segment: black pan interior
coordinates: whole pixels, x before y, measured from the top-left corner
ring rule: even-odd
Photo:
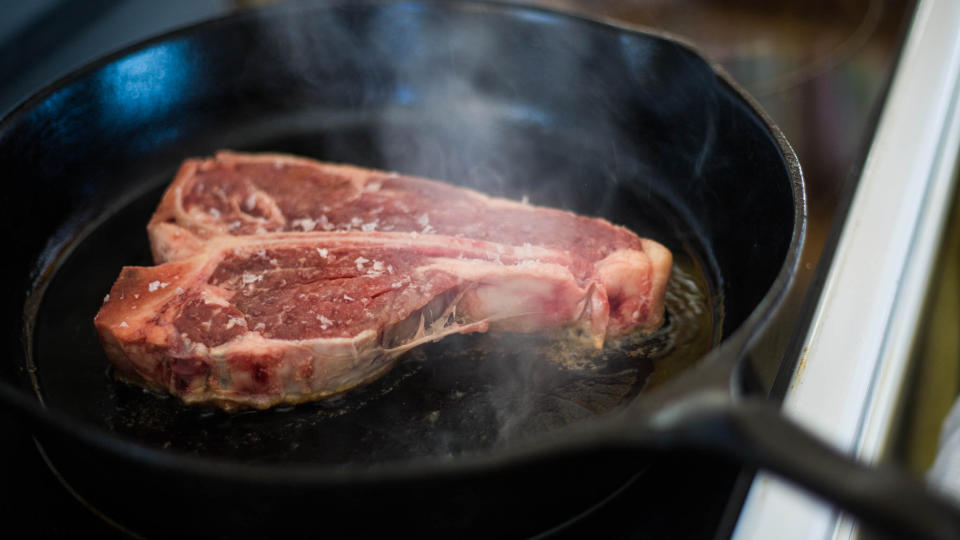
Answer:
[[[674,42],[537,12],[486,6],[404,3],[372,7],[353,4],[334,9],[289,8],[229,19],[159,40],[85,71],[22,107],[0,127],[0,154],[10,195],[0,205],[17,283],[4,291],[7,328],[24,329],[23,339],[5,339],[4,380],[35,388],[46,404],[91,424],[158,448],[248,461],[367,462],[478,451],[600,413],[633,399],[656,374],[680,368],[662,360],[677,348],[669,329],[686,324],[674,313],[666,331],[593,359],[588,370],[550,337],[459,336],[416,351],[385,378],[336,402],[236,415],[195,408],[112,381],[90,320],[122,265],[150,263],[144,225],[181,159],[222,149],[281,151],[449,180],[495,194],[602,216],[666,243],[703,295],[701,323],[688,358],[699,359],[720,339],[736,330],[770,288],[788,252],[795,212],[788,171],[770,133],[741,97],[697,56]],[[543,360],[548,352],[574,361],[574,368]],[[29,290],[25,311],[17,291]]]

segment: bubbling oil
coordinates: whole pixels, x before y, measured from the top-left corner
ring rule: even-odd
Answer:
[[[592,348],[582,329],[565,330],[545,337],[529,336],[506,338],[514,347],[520,340],[543,358],[565,370],[584,373],[587,379],[590,372],[611,371],[611,365],[623,367],[623,374],[630,372],[636,379],[633,383],[638,391],[653,388],[673,378],[703,358],[719,340],[716,322],[717,315],[706,276],[700,264],[685,252],[674,253],[674,265],[666,288],[664,325],[652,333],[635,332],[607,342],[602,350]]]

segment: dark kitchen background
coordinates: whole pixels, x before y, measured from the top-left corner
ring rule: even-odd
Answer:
[[[693,43],[744,86],[782,129],[800,156],[809,195],[809,239],[799,275],[800,294],[791,301],[811,303],[817,296],[819,280],[831,259],[834,235],[856,183],[915,5],[911,0],[728,0],[539,0],[526,3],[667,30]],[[229,0],[34,0],[0,2],[0,113],[5,114],[32,93],[87,62],[142,39],[186,24],[277,1]],[[704,460],[665,468],[626,488],[594,513],[561,530],[548,532],[548,537],[667,538],[708,538],[729,536],[753,474],[722,462]],[[25,525],[31,538],[72,537],[87,533],[103,538],[124,535],[76,500],[46,466],[24,424],[9,413],[0,410],[0,515],[8,532]],[[941,371],[926,370],[922,361],[916,378],[927,398],[913,402],[906,413],[908,421],[896,455],[918,471],[931,462],[939,423],[956,393],[957,362],[941,366]],[[956,358],[957,344],[931,341],[920,355]],[[948,297],[958,298],[954,279],[940,279]],[[938,308],[956,321],[956,302],[940,302]]]

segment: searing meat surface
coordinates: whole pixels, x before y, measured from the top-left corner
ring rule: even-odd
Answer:
[[[665,288],[673,260],[667,248],[603,220],[491,197],[439,182],[283,155],[220,153],[213,159],[185,161],[147,227],[156,267],[124,267],[94,321],[105,349],[119,376],[155,389],[169,391],[189,403],[209,402],[228,408],[247,406],[258,408],[317,399],[346,391],[386,373],[402,352],[449,334],[489,331],[531,332],[570,326],[580,326],[596,346],[627,331],[653,331],[662,324]]]

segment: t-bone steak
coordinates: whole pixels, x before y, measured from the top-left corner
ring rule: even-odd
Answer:
[[[261,408],[324,398],[371,381],[386,372],[404,351],[450,334],[489,331],[529,332],[577,326],[600,348],[605,340],[632,331],[651,332],[663,324],[665,287],[673,259],[665,247],[603,220],[489,196],[436,181],[285,155],[220,152],[213,158],[186,160],[147,226],[156,267],[124,267],[94,320],[103,345],[118,377],[178,396],[188,403],[213,403],[229,410],[241,406]]]

